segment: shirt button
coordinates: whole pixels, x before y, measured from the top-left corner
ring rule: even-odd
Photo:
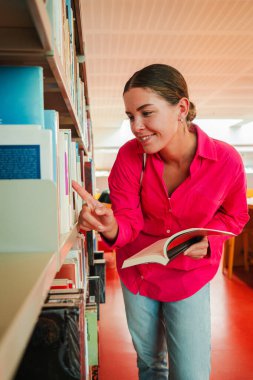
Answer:
[[[171,231],[169,229],[165,232],[170,233]]]

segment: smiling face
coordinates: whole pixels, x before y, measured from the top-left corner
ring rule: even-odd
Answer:
[[[183,98],[178,104],[174,105],[171,104],[151,90],[147,88],[136,87],[130,89],[124,93],[124,98],[126,113],[130,120],[131,130],[138,140],[142,145],[145,152],[150,154],[159,152],[168,147],[174,141],[179,132],[179,119],[184,112]]]

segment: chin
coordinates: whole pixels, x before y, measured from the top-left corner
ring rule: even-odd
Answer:
[[[161,150],[155,147],[149,147],[143,146],[144,152],[148,154],[155,154],[159,152]]]

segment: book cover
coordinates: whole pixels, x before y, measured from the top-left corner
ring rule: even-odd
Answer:
[[[25,124],[40,125],[44,128],[44,106],[43,83],[43,71],[42,67],[32,66],[0,66],[0,96],[1,100],[0,105],[0,124]]]
[[[89,366],[98,365],[98,332],[97,311],[97,306],[92,304],[88,304],[87,303],[85,312],[85,316],[87,323],[87,332],[88,354],[88,360]]]
[[[60,210],[60,230],[61,234],[69,232],[70,228],[70,206],[69,183],[69,177],[68,154],[68,137],[65,132],[65,130],[60,130],[59,133],[59,188]]]
[[[81,288],[84,286],[83,279],[83,260],[82,253],[81,249],[76,247],[77,248],[71,247],[73,248],[69,251],[64,263],[74,263],[76,267],[76,286],[77,288]]]
[[[51,287],[50,288],[51,290],[56,289],[72,289],[74,284],[73,281],[67,278],[55,278],[52,283]]]
[[[53,180],[53,165],[52,142],[52,132],[49,130],[41,129],[40,126],[10,125],[0,125],[0,179],[46,179]]]
[[[75,263],[73,262],[64,262],[61,267],[59,271],[56,273],[55,278],[56,279],[66,279],[70,280],[73,284],[73,287],[77,288],[77,268]]]
[[[151,263],[156,263],[166,265],[193,244],[197,243],[205,236],[229,236],[231,237],[236,236],[232,232],[203,228],[190,228],[176,233],[168,238],[162,239],[157,241],[124,261],[122,268],[126,268],[132,266],[140,264]]]
[[[96,303],[97,307],[97,317],[98,321],[100,318],[100,277],[98,276],[88,276],[88,293],[87,297],[88,299],[88,303]]]
[[[87,231],[85,235],[85,242],[86,250],[88,258],[88,263],[90,266],[94,264],[94,246],[95,234],[93,230],[89,231]]]
[[[58,138],[59,132],[59,115],[57,111],[53,110],[45,110],[44,113],[45,125],[45,129],[53,131],[52,132],[52,149],[53,169],[53,179],[56,185],[58,182],[58,174],[59,176],[58,169],[59,154],[58,149],[58,142],[59,136]]]
[[[105,259],[95,259],[93,265],[90,266],[90,276],[99,276],[99,287],[100,303],[105,303],[106,301],[106,263]]]

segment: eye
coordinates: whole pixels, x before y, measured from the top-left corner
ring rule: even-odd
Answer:
[[[150,111],[145,111],[141,114],[145,117],[147,117],[152,116],[150,115],[154,112]]]
[[[132,122],[134,119],[135,118],[131,115],[127,115],[130,121]]]

